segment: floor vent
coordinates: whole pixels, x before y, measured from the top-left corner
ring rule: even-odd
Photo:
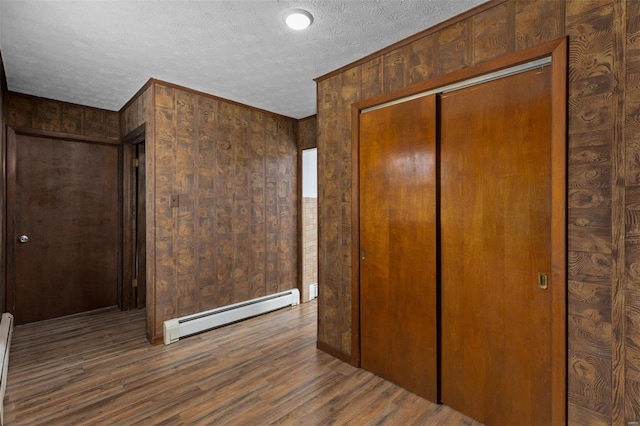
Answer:
[[[173,343],[184,337],[269,312],[288,306],[296,305],[300,303],[300,294],[298,289],[293,289],[287,291],[242,302],[183,317],[165,321],[163,326],[164,332],[164,341],[165,345]]]

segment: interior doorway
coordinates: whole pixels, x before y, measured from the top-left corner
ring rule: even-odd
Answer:
[[[306,302],[315,298],[318,296],[318,221],[317,148],[307,149],[302,151],[302,259],[302,301]]]
[[[137,309],[146,307],[146,232],[146,175],[145,130],[143,125],[126,136],[123,141],[123,251],[123,282],[121,294],[121,305],[123,309]]]

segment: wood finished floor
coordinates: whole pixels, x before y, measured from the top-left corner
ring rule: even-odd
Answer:
[[[144,311],[123,312],[112,309],[15,327],[11,348],[4,417],[5,425],[266,425],[270,424],[295,425],[481,425],[445,406],[433,404],[366,371],[352,367],[316,349],[316,302],[309,302],[188,338],[168,346],[150,346],[144,337]]]

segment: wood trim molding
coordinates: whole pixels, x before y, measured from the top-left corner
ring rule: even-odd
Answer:
[[[60,132],[36,129],[26,127],[8,126],[14,130],[16,134],[35,136],[57,139],[62,139],[79,142],[85,142],[109,145],[120,145],[121,143],[120,139],[104,138],[87,136],[83,135]]]
[[[551,227],[551,292],[552,307],[551,318],[551,367],[552,371],[551,396],[552,411],[551,415],[552,425],[564,425],[567,421],[567,229],[567,91],[568,45],[567,37],[559,40],[552,52],[551,100],[552,104],[551,143],[551,204],[552,208]]]
[[[361,364],[360,325],[360,201],[359,197],[360,193],[360,184],[359,171],[360,167],[359,156],[359,150],[360,132],[359,119],[361,108],[352,103],[351,135],[352,133],[352,194],[351,192],[352,206],[351,212],[352,230],[351,240],[352,248],[352,280],[351,284],[352,294],[352,322],[351,333],[352,337],[351,356],[351,363],[359,368]]]
[[[154,79],[150,78],[126,103],[122,106],[118,112],[121,114],[134,102],[153,84],[154,80]]]
[[[156,177],[155,173],[156,157],[156,152],[155,148],[157,139],[156,122],[155,114],[156,110],[155,100],[156,96],[156,86],[151,84],[151,103],[149,107],[151,110],[150,115],[151,121],[144,124],[151,127],[151,134],[146,136],[149,143],[145,143],[145,157],[147,163],[145,169],[145,180],[147,196],[146,209],[146,242],[147,246],[146,263],[146,332],[148,341],[155,345],[163,341],[163,334],[155,336],[155,327],[157,303],[156,296],[156,212],[155,204],[156,190]]]
[[[303,228],[304,214],[303,185],[304,174],[303,176],[303,159],[302,161],[303,151],[300,141],[299,122],[295,126],[295,134],[297,154],[296,165],[298,171],[296,180],[297,208],[298,214],[296,224],[297,257],[296,261],[297,275],[297,281],[296,286],[299,290],[302,303],[306,302],[303,297],[304,293],[304,278],[303,273],[304,253],[304,249],[303,245],[304,241],[304,226]]]
[[[132,144],[134,145],[143,142],[145,139],[146,127],[146,123],[143,123],[123,137],[122,142],[124,144]]]
[[[395,50],[408,45],[420,39],[437,32],[447,27],[464,21],[487,10],[506,2],[508,0],[490,0],[456,16],[433,26],[402,40],[370,54],[360,59],[314,79],[315,82],[317,83],[332,77],[354,67],[358,66],[389,53]]]
[[[342,361],[350,364],[358,368],[358,365],[356,365],[352,362],[352,358],[350,355],[336,349],[332,347],[321,341],[317,341],[316,344],[317,349],[330,355]]]

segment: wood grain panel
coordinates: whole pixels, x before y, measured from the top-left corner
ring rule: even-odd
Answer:
[[[90,137],[118,140],[120,139],[120,125],[118,112],[99,109],[26,95],[9,92],[7,96],[7,124],[12,126],[65,133]]]
[[[317,147],[317,120],[315,115],[298,121],[298,146],[300,150],[315,148]]]
[[[438,47],[439,75],[445,74],[472,64],[473,58],[473,35],[472,30],[474,22],[470,19],[456,24],[444,29],[438,36]]]
[[[408,78],[407,71],[409,59],[409,47],[404,47],[404,48],[396,50],[384,56],[384,66],[383,64],[384,74],[383,79],[385,92],[390,92],[406,86]],[[351,71],[345,71],[345,73],[349,73]]]
[[[360,114],[360,139],[358,144],[360,167],[360,249],[364,254],[360,261],[360,332],[362,367],[394,382],[417,394],[433,401],[437,400],[437,323],[436,312],[437,300],[436,228],[436,98],[432,95]],[[395,157],[398,161],[387,161]]]
[[[611,391],[611,362],[606,359],[574,350],[569,357],[568,366],[570,372],[569,389],[569,402],[583,407],[606,416],[611,412],[611,401],[608,397]]]
[[[575,402],[568,402],[568,416],[571,420],[572,424],[581,425],[604,426],[612,425],[611,424],[610,416],[604,415],[588,409],[581,405],[581,402],[573,403]]]
[[[564,36],[564,15],[565,1],[516,1],[515,12],[515,36],[516,50],[520,50],[540,44]]]
[[[513,14],[509,14],[509,3],[505,3],[487,10],[473,17],[474,27],[474,64],[484,62],[497,57],[514,51],[514,44],[515,40],[511,36],[514,27]]]
[[[609,286],[573,281],[568,281],[568,288],[569,299],[568,310],[569,314],[597,321],[606,322],[611,322],[611,292]]]
[[[437,49],[438,43],[437,36],[434,34],[416,41],[416,42],[409,45],[408,84],[413,84],[425,81],[434,76],[439,72],[436,66],[439,62]],[[363,98],[371,97],[375,93],[363,93]],[[363,87],[367,76],[363,76]]]
[[[382,85],[383,81],[383,65],[382,58],[377,58],[360,65],[361,81],[361,97],[366,99],[383,93],[383,89]],[[411,60],[413,60],[415,56],[411,56]]]
[[[164,320],[258,297],[295,287],[297,279],[296,256],[297,245],[296,234],[297,208],[296,188],[297,172],[297,121],[223,100],[163,82],[154,81],[154,138],[149,141],[155,148],[153,215],[151,219],[155,225],[155,312],[152,321],[152,341],[161,337]],[[178,195],[179,207],[171,207],[171,195]],[[134,101],[129,108],[141,109]]]

